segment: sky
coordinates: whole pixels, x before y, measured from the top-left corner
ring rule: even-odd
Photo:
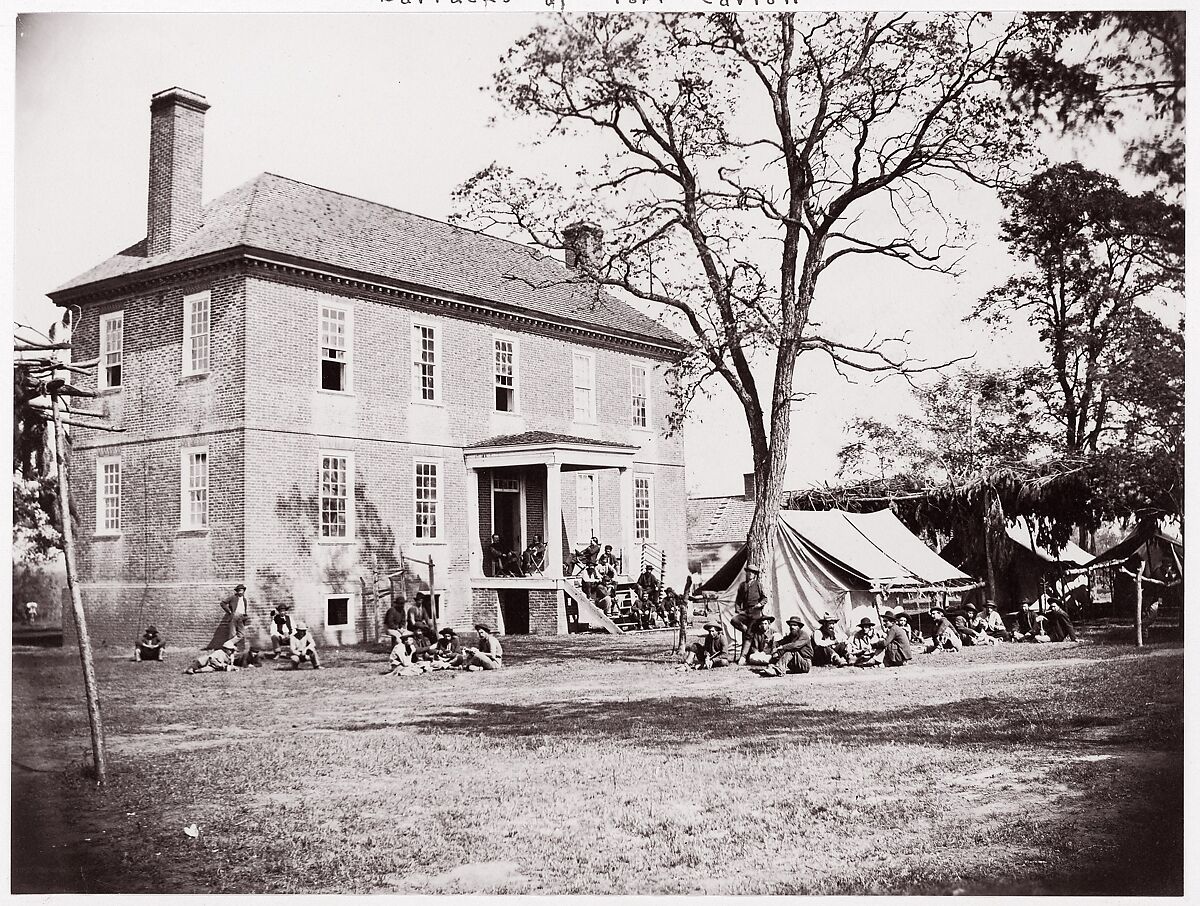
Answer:
[[[530,124],[508,120],[485,90],[502,53],[537,21],[531,14],[40,14],[20,16],[16,24],[14,138],[14,307],[16,320],[43,328],[57,316],[45,293],[144,236],[151,94],[176,85],[203,94],[212,106],[205,122],[205,201],[267,171],[442,220],[450,214],[452,191],[493,159],[534,174],[555,164],[555,148],[532,148]],[[1007,277],[1015,266],[997,236],[1003,209],[992,193],[979,189],[958,194],[955,213],[972,223],[974,245],[963,262],[961,279],[919,273],[894,262],[849,257],[854,266],[834,266],[822,279],[813,316],[848,341],[909,331],[912,353],[935,361],[971,355],[988,367],[1037,361],[1037,340],[1028,329],[997,337],[983,327],[960,320],[980,296]],[[787,486],[799,488],[833,479],[846,422],[857,415],[888,420],[913,405],[903,380],[847,384],[824,366],[801,365],[797,385],[816,391],[795,410]],[[741,492],[743,473],[751,469],[748,431],[730,391],[713,383],[711,397],[698,401],[685,431],[689,492],[696,497]],[[1047,136],[1043,146],[1052,160],[1080,158],[1088,165],[1113,172],[1120,167],[1119,143],[1106,136],[1061,138]]]

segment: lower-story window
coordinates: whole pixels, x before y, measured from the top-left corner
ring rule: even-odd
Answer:
[[[326,626],[332,628],[349,626],[349,617],[350,597],[343,595],[328,596],[326,600]]]

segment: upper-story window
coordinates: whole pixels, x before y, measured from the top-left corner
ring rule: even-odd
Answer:
[[[440,343],[437,326],[425,323],[414,323],[412,346],[414,365],[414,400],[436,404],[441,401],[440,386]]]
[[[101,534],[119,534],[121,530],[121,490],[122,480],[121,459],[117,457],[101,457],[97,459],[96,480],[96,533]]]
[[[351,388],[352,332],[352,313],[349,309],[331,305],[322,305],[320,312],[320,385],[322,390],[348,392]]]
[[[353,503],[354,495],[352,454],[345,452],[330,451],[320,453],[320,539],[332,541],[348,541],[353,539]]]
[[[595,362],[592,353],[575,352],[573,356],[574,420],[578,422],[594,422],[596,417],[595,392]]]
[[[181,452],[181,509],[180,528],[184,530],[199,530],[208,528],[208,490],[209,484],[208,451],[206,447],[184,448]]]
[[[100,389],[118,388],[122,386],[123,344],[123,311],[100,316],[100,368],[99,383]]]
[[[183,300],[183,318],[184,322],[183,345],[183,375],[205,374],[209,370],[210,334],[210,309],[211,299],[210,292],[206,291],[185,296]]]
[[[414,492],[415,512],[414,535],[416,539],[432,541],[439,538],[439,521],[441,497],[439,482],[439,470],[440,464],[439,460],[417,459],[414,464]]]
[[[494,338],[494,349],[495,410],[501,412],[515,412],[517,408],[516,387],[517,359],[517,349],[515,340],[503,338]]]
[[[637,428],[647,428],[649,424],[648,377],[647,367],[640,365],[633,365],[631,375],[632,425]]]

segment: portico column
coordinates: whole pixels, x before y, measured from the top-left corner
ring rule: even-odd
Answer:
[[[640,555],[636,550],[634,512],[633,471],[631,467],[620,467],[619,472],[621,524],[622,568],[625,575],[636,578],[640,572]]]
[[[480,521],[479,470],[468,467],[467,472],[467,497],[469,572],[469,577],[480,577],[484,576],[483,567],[483,556],[480,532]]]
[[[556,462],[548,462],[546,466],[545,523],[545,540],[547,547],[547,560],[545,574],[548,578],[562,578],[564,555],[562,543],[561,474],[561,465]]]

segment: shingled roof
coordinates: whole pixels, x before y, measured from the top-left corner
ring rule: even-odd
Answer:
[[[744,543],[749,533],[750,524],[753,516],[755,501],[742,496],[720,496],[701,498],[689,498],[687,505],[688,537],[690,544],[720,544],[734,542]]]
[[[144,239],[56,289],[50,296],[70,296],[83,287],[212,253],[239,248],[283,255],[377,277],[408,288],[441,291],[558,322],[591,327],[677,349],[684,345],[677,334],[624,303],[582,281],[561,262],[527,246],[265,172],[207,204],[200,229],[168,253],[147,257]]]
[[[617,442],[607,441],[545,431],[529,431],[518,434],[500,435],[491,437],[468,446],[467,449],[491,447],[538,445],[573,444],[626,448],[636,450],[638,446]]]

